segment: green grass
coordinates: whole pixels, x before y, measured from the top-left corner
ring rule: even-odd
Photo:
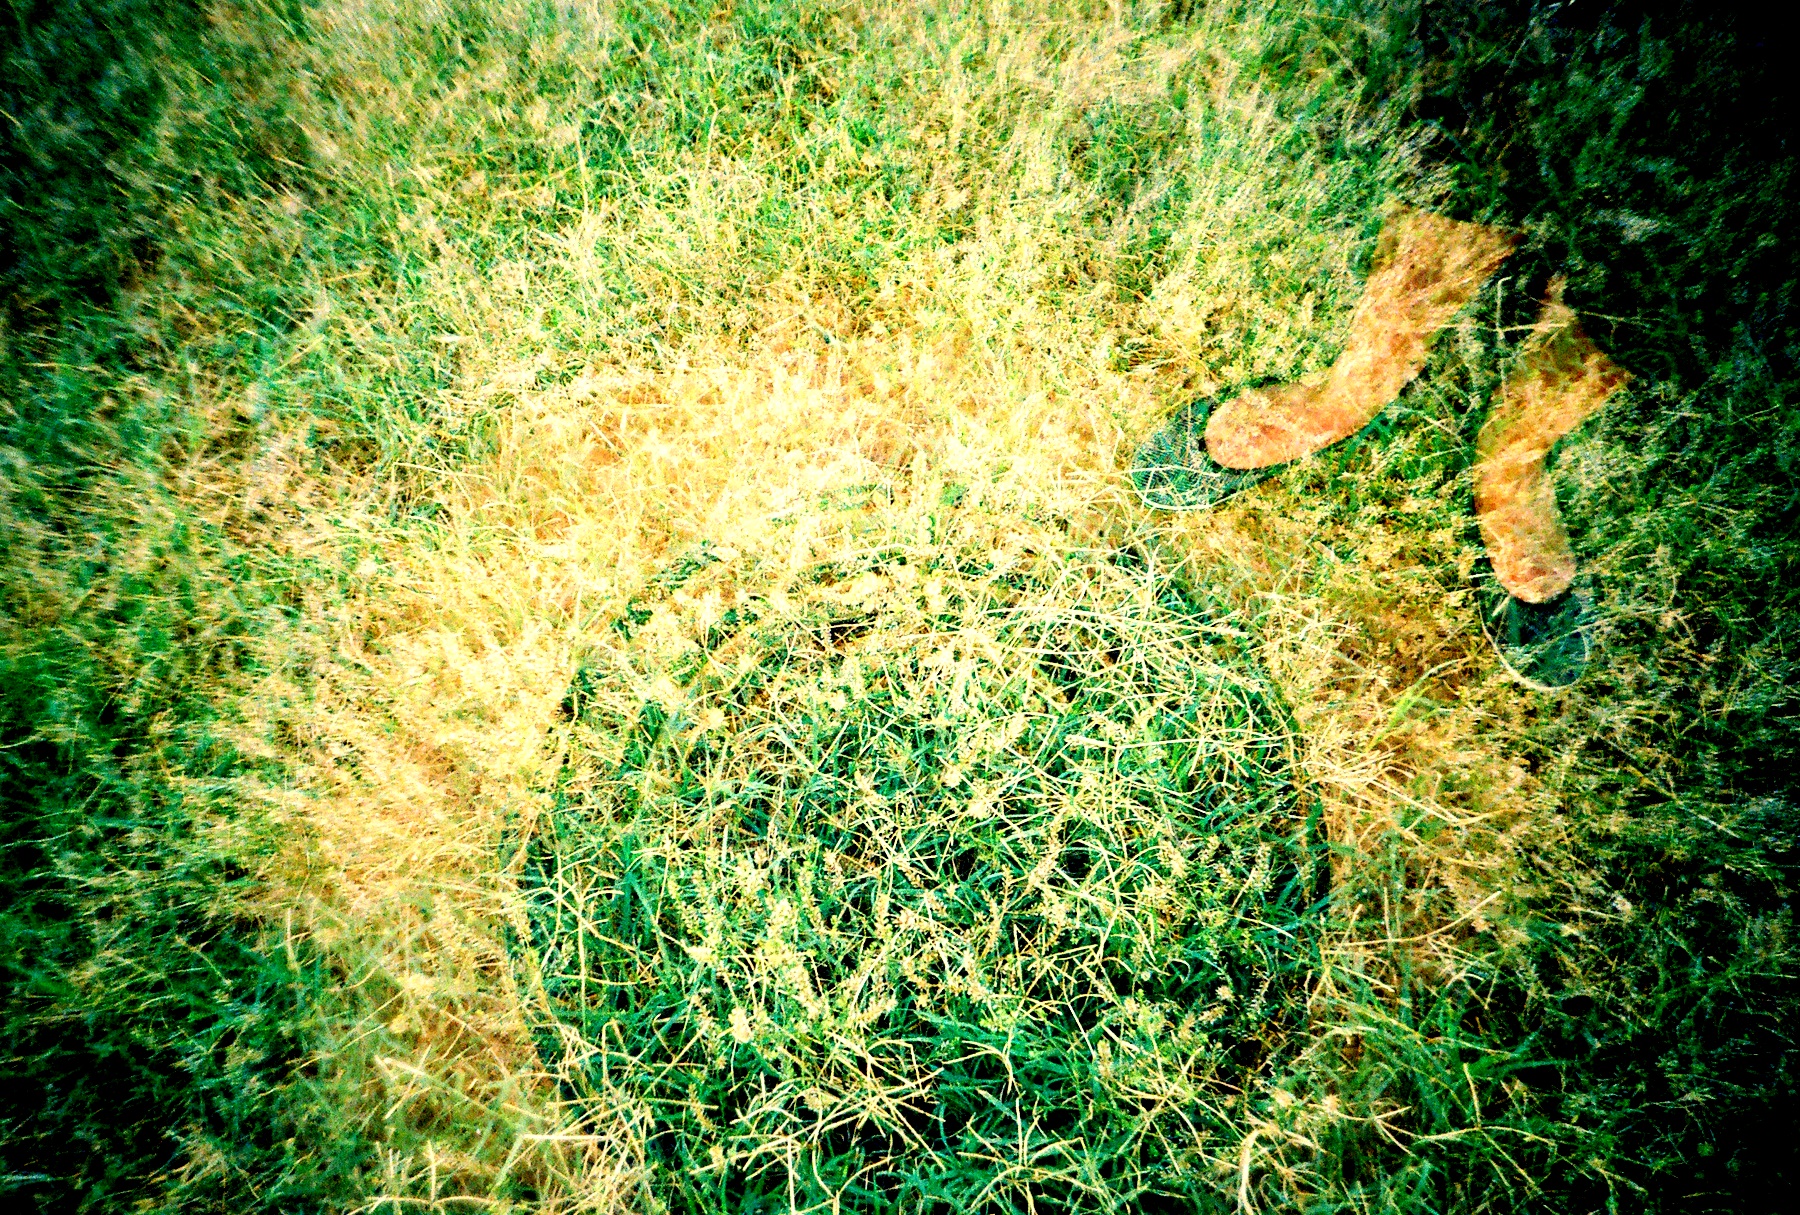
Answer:
[[[994,531],[1028,523],[988,504],[969,502],[913,520],[875,507],[840,559],[789,571],[768,556],[704,554],[631,610],[616,645],[589,658],[576,679],[555,808],[533,826],[524,873],[532,928],[528,958],[553,1018],[539,1038],[587,1102],[638,1104],[655,1162],[647,1184],[680,1210],[759,1209],[784,1202],[972,1210],[1036,1204],[1089,1210],[1203,1199],[1229,1173],[1252,1105],[1289,1064],[1317,946],[1318,841],[1287,768],[1292,744],[1231,618],[1157,567],[1155,550],[1082,551],[1054,527],[1010,536],[1039,550],[996,557]]]
[[[317,1116],[287,1100],[307,1052],[308,989],[328,981],[305,951],[284,954],[252,905],[258,865],[278,849],[277,827],[243,800],[245,770],[231,697],[254,666],[255,639],[283,618],[278,592],[219,524],[176,492],[169,473],[203,454],[253,443],[253,434],[197,416],[189,390],[199,376],[241,380],[279,338],[266,317],[283,286],[254,223],[234,228],[236,274],[204,287],[182,281],[196,249],[170,228],[261,189],[289,134],[244,83],[264,58],[247,40],[209,36],[193,6],[122,3],[10,8],[4,40],[4,345],[0,352],[0,527],[7,539],[0,588],[0,804],[4,807],[1,911],[0,1193],[17,1209],[241,1209],[245,1204],[323,1199],[334,1187],[306,1163],[330,1149],[294,1147]],[[227,314],[196,328],[193,308]]]
[[[1639,172],[1663,113],[1722,115],[1721,72],[1653,73],[1694,31],[1680,4],[1642,34],[1609,15],[1512,37],[1484,7],[1347,6],[686,4],[483,0],[184,5],[118,0],[12,7],[1,43],[0,726],[0,1195],[41,1210],[832,1209],[1463,1211],[1748,1210],[1792,1180],[1796,430],[1790,162],[1729,141]],[[1510,210],[1533,234],[1520,278],[1475,307],[1379,427],[1198,520],[1147,517],[1123,493],[1117,464],[1176,402],[1329,365],[1388,198]],[[1598,658],[1576,689],[1540,698],[1504,681],[1472,617],[1469,449],[1542,275],[1571,268],[1640,382],[1556,453],[1557,488],[1603,617]],[[1507,189],[1424,157],[1452,136],[1505,162]],[[1587,85],[1533,91],[1545,63],[1577,63]],[[1415,34],[1441,58],[1419,78]]]

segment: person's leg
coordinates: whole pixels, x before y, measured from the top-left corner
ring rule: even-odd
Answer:
[[[1554,443],[1590,417],[1630,376],[1606,357],[1582,331],[1574,312],[1562,300],[1562,280],[1552,280],[1533,331],[1501,386],[1500,399],[1478,435],[1475,502],[1478,524],[1497,580],[1513,597],[1530,604],[1548,603],[1569,588],[1577,569],[1544,461]]]
[[[1409,207],[1396,207],[1384,225],[1373,269],[1353,318],[1347,344],[1324,381],[1317,386],[1294,384],[1248,391],[1214,408],[1211,402],[1195,402],[1180,409],[1136,452],[1130,476],[1142,500],[1154,509],[1202,510],[1259,481],[1270,468],[1319,450],[1356,432],[1369,422],[1422,370],[1430,339],[1460,311],[1519,243],[1518,235],[1498,227],[1457,221]]]
[[[1323,385],[1288,385],[1246,392],[1213,412],[1205,429],[1206,451],[1218,464],[1231,469],[1259,469],[1301,458],[1355,433],[1373,419],[1422,370],[1431,338],[1455,317],[1518,244],[1518,235],[1492,226],[1461,222],[1405,206],[1394,211],[1385,225],[1372,271],[1352,320],[1350,336]]]

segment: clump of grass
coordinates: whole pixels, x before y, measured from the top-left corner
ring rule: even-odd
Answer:
[[[1056,528],[962,504],[925,517],[874,505],[824,561],[700,548],[633,603],[609,645],[588,655],[571,690],[554,805],[531,824],[521,879],[531,914],[527,965],[544,999],[543,1051],[586,1106],[641,1110],[654,1192],[682,1210],[724,1210],[776,1199],[837,1208],[1011,1209],[1032,1202],[1095,1210],[1237,1189],[1239,1143],[1293,1045],[1316,947],[1316,843],[1288,768],[1290,738],[1238,623],[1148,547],[1084,549]]]

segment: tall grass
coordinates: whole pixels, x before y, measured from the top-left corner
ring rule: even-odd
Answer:
[[[1558,488],[1603,614],[1600,655],[1577,688],[1548,700],[1507,683],[1472,616],[1468,454],[1529,291],[1484,296],[1379,428],[1200,518],[1144,516],[1121,488],[1124,455],[1179,400],[1329,365],[1388,197],[1443,205],[1468,184],[1428,168],[1410,10],[1269,6],[445,3],[334,0],[309,6],[50,6],[17,13],[6,44],[4,454],[5,1170],[9,1192],[44,1209],[784,1209],[793,1205],[1457,1210],[1738,1209],[1789,1174],[1792,814],[1793,331],[1778,289],[1740,330],[1709,329],[1558,453]],[[1694,266],[1792,245],[1725,175]],[[1606,90],[1521,111],[1553,133],[1588,129]]]
[[[0,357],[0,605],[0,1035],[0,1193],[16,1209],[236,1209],[340,1194],[312,1137],[321,1120],[303,1099],[309,988],[328,982],[307,950],[282,951],[255,902],[258,870],[284,843],[245,789],[256,768],[239,749],[233,697],[257,666],[256,638],[282,618],[281,599],[222,520],[181,491],[184,480],[235,465],[260,434],[255,410],[221,402],[279,347],[283,251],[293,228],[265,209],[299,150],[281,111],[258,86],[268,61],[261,39],[288,32],[276,14],[246,11],[238,27],[213,27],[194,5],[123,2],[12,7],[0,48],[7,130],[0,138],[0,248],[5,317]],[[211,259],[222,236],[230,251],[223,264]]]

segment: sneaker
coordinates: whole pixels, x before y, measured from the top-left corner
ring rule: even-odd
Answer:
[[[1481,579],[1476,590],[1484,633],[1494,648],[1507,672],[1519,683],[1538,691],[1554,691],[1572,685],[1584,670],[1592,651],[1593,602],[1587,591],[1574,586],[1547,602],[1532,604],[1510,595],[1491,575]]]
[[[1278,466],[1241,470],[1222,467],[1208,455],[1205,440],[1205,426],[1214,402],[1208,400],[1188,404],[1177,411],[1165,425],[1144,442],[1134,457],[1129,476],[1135,489],[1148,508],[1171,511],[1194,511],[1208,508],[1257,483],[1273,473]]]

